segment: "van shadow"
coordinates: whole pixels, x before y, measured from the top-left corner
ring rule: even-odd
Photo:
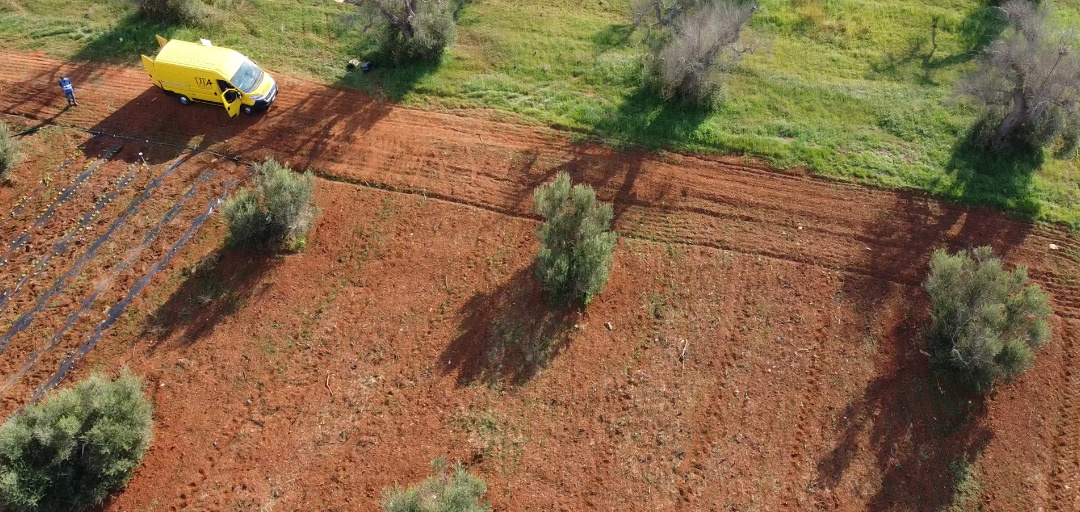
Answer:
[[[566,348],[572,339],[572,326],[583,313],[581,306],[552,306],[532,275],[535,269],[531,266],[518,271],[507,281],[488,293],[477,293],[459,309],[459,316],[464,318],[457,331],[459,335],[454,338],[439,356],[439,364],[445,376],[457,372],[457,384],[463,387],[477,382],[492,386],[519,386],[527,382],[553,358]]]
[[[156,311],[145,318],[141,337],[149,338],[155,350],[164,346],[161,342],[168,342],[170,346],[186,346],[196,342],[199,338],[210,335],[221,321],[241,310],[248,302],[261,296],[270,285],[262,279],[279,264],[280,258],[271,253],[237,248],[227,248],[218,250],[204,257],[193,266],[183,269],[185,281]]]
[[[222,106],[196,104],[182,105],[174,98],[168,96],[161,90],[148,84],[147,89],[134,98],[120,105],[107,116],[89,128],[90,131],[126,137],[173,146],[177,149],[204,149],[229,139],[263,121],[261,116],[240,116],[231,119]],[[218,147],[214,149],[228,153],[227,148]],[[153,164],[165,162],[161,160],[148,162]]]

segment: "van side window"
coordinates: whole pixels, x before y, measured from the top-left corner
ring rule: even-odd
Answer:
[[[224,91],[235,88],[228,82],[224,80],[217,80],[217,83],[220,91],[224,92]]]

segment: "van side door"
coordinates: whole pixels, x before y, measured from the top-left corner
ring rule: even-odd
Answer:
[[[242,100],[242,96],[237,89],[228,89],[222,93],[221,98],[224,106],[232,119],[238,116],[240,111]]]
[[[221,92],[221,99],[226,109],[229,113],[230,117],[237,117],[241,104],[242,96],[238,90],[227,81],[218,79],[217,84],[218,88]]]

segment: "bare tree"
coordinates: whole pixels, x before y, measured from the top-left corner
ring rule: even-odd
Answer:
[[[632,17],[634,25],[638,27],[645,27],[651,31],[656,28],[670,28],[685,11],[700,6],[703,0],[635,0],[632,9]]]
[[[669,99],[675,98],[689,100],[696,103],[706,103],[720,86],[719,74],[733,64],[744,54],[754,50],[754,45],[740,45],[741,33],[757,6],[751,3],[722,0],[708,2],[699,0],[643,0],[636,5],[635,20],[640,25],[648,25],[651,39],[653,29],[658,28],[667,32],[658,40],[652,41],[653,56],[650,68],[662,95]]]
[[[961,90],[986,105],[985,131],[981,136],[992,150],[997,151],[1023,143],[1036,147],[1043,147],[1062,140],[1061,153],[1074,151],[1080,138],[1080,62],[1072,46],[1075,36],[1073,32],[1058,29],[1052,25],[1047,7],[1025,0],[1010,0],[1000,7],[1010,24],[1010,29],[988,48],[981,66],[961,83]]]
[[[372,10],[376,16],[384,21],[388,27],[386,43],[391,54],[397,60],[435,60],[453,40],[456,32],[454,17],[455,5],[453,0],[345,0],[347,3]]]

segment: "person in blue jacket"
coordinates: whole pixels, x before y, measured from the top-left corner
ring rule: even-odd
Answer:
[[[75,95],[73,86],[69,77],[62,77],[59,81],[59,85],[60,85],[67,99],[69,106],[77,106],[78,104]]]

